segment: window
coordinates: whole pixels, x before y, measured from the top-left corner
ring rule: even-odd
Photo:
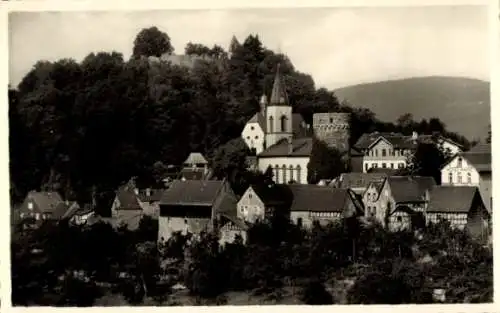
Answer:
[[[258,136],[255,136],[255,139],[258,139]]]
[[[184,224],[187,225],[188,223],[188,221],[186,217],[184,220]]]
[[[274,121],[273,116],[270,116],[269,119],[269,133],[273,133],[274,131]]]
[[[369,167],[368,163],[365,163],[365,171],[368,171]]]
[[[286,128],[286,123],[287,117],[283,115],[280,120],[281,124],[281,130],[282,132],[286,132],[287,131]]]
[[[287,175],[286,171],[287,173],[286,165],[282,165],[282,181],[285,185],[287,182]]]
[[[375,156],[378,156],[378,150],[374,150],[375,154]]]
[[[297,221],[297,225],[300,227],[302,227],[303,223],[302,218],[298,218]]]
[[[300,165],[297,165],[296,169],[297,175],[297,182],[300,183],[301,181],[301,169]]]
[[[252,194],[250,192],[248,195],[249,200],[250,199],[252,199]]]
[[[382,149],[382,156],[385,157],[386,155],[386,149]]]
[[[390,163],[390,168],[393,169],[394,167],[394,163]]]
[[[333,118],[330,118],[330,123],[333,123]]]
[[[467,183],[471,184],[472,181],[471,174],[469,171],[467,174]]]
[[[400,216],[398,216],[397,219],[398,222],[402,222],[402,217]]]
[[[404,163],[399,163],[398,166],[399,170],[400,169],[404,168]]]
[[[457,173],[457,179],[458,183],[462,183],[462,177],[461,173]]]
[[[253,131],[254,130],[254,126],[251,126],[251,130]]]
[[[386,163],[382,163],[382,168],[386,169],[384,168],[386,168]]]
[[[373,163],[373,168],[378,168],[378,164],[377,163]]]
[[[247,140],[250,140],[250,136],[247,136]]]
[[[279,181],[279,166],[277,165],[275,165],[275,169],[274,178],[276,183],[280,182]]]
[[[453,183],[453,174],[450,172],[448,175],[448,177],[449,183]]]
[[[289,180],[292,181],[294,180],[293,173],[293,167],[291,164],[289,167],[289,176],[290,174]]]
[[[457,167],[461,168],[462,166],[463,161],[461,157],[459,159],[458,157],[457,163]]]

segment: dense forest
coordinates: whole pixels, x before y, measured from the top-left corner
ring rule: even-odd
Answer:
[[[312,77],[295,69],[287,55],[276,53],[266,48],[257,35],[250,35],[241,43],[233,36],[228,51],[216,45],[211,48],[195,43],[188,43],[181,54],[207,56],[189,67],[176,65],[153,57],[174,53],[169,36],[155,27],[150,27],[139,32],[134,42],[133,55],[127,60],[118,51],[91,53],[80,62],[70,59],[62,59],[55,62],[38,61],[18,85],[9,87],[10,167],[11,198],[14,203],[19,202],[29,190],[57,190],[66,198],[88,202],[93,195],[99,200],[109,199],[119,185],[134,176],[139,184],[152,186],[159,181],[169,165],[181,163],[191,151],[200,151],[211,160],[219,148],[239,136],[245,123],[259,108],[258,101],[262,93],[270,94],[276,66],[280,63],[293,111],[302,114],[307,123],[311,123],[313,113],[328,111],[352,112],[352,144],[364,133],[374,131],[400,131],[408,134],[414,130],[420,133],[442,133],[467,146],[467,140],[460,135],[447,132],[444,124],[437,118],[415,122],[410,114],[403,115],[396,124],[381,122],[370,110],[362,108],[363,104],[340,103],[333,92],[323,88],[316,88]]]

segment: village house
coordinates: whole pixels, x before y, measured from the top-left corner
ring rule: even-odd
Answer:
[[[363,172],[368,172],[371,168],[394,169],[401,169],[407,167],[407,159],[415,150],[419,142],[434,143],[438,146],[448,151],[452,154],[462,151],[463,147],[446,138],[441,136],[423,135],[419,135],[415,131],[411,136],[407,136],[400,133],[394,133],[372,132],[374,133],[363,134],[358,140],[354,147],[356,152],[357,151],[363,154]]]
[[[385,227],[392,231],[411,228],[412,226],[421,227],[426,225],[418,225],[425,215],[426,197],[425,199],[426,191],[437,185],[433,177],[414,176],[392,176],[386,178],[381,189],[378,193],[378,197],[376,201],[371,201],[371,207],[375,206],[375,219]]]
[[[426,192],[426,197],[428,204],[426,210],[426,222],[436,223],[441,219],[448,221],[452,227],[460,229],[466,229],[473,237],[485,240],[489,234],[489,226],[491,221],[491,217],[482,200],[478,188],[473,186],[435,186]]]
[[[248,188],[237,203],[237,216],[243,220],[250,223],[254,223],[259,220],[263,220],[271,217],[277,214],[288,217],[290,206],[290,202],[292,195],[286,185],[274,184],[263,184],[259,185],[253,185]]]
[[[200,181],[194,180],[176,180],[171,185],[163,194],[160,203],[159,230],[158,241],[168,241],[175,232],[198,234],[203,231],[209,230],[213,228],[212,222],[216,217],[216,212],[227,212],[221,206],[226,204],[225,198],[228,193],[232,194],[232,190],[226,180],[221,181],[205,180]]]
[[[479,144],[471,149],[470,151],[459,153],[448,160],[441,168],[441,185],[460,186],[474,186],[478,187],[484,203],[490,213],[492,209],[492,179],[491,156],[491,145],[485,144]]]
[[[354,192],[348,189],[331,188],[327,186],[307,185],[292,185],[287,186],[290,188],[293,197],[290,209],[290,218],[293,224],[306,228],[311,228],[316,221],[324,225],[338,220],[342,218],[348,218],[354,216],[362,216],[364,212],[363,204],[359,200]]]
[[[113,226],[119,227],[122,226],[126,226],[130,230],[134,230],[138,228],[141,220],[145,213],[140,203],[138,198],[139,190],[130,184],[128,184],[121,187],[117,190],[116,195],[111,207],[111,219]]]
[[[388,175],[384,173],[366,173],[353,172],[349,173],[342,173],[339,177],[334,180],[333,185],[338,188],[349,189],[360,195],[363,195],[371,182],[382,182]]]
[[[64,201],[58,192],[50,191],[45,191],[41,192],[31,191],[27,195],[18,211],[18,215],[20,220],[30,219],[33,223],[29,223],[33,226],[39,225],[45,220],[60,221],[66,212],[67,211],[74,206],[78,206],[76,202]]]
[[[379,199],[382,189],[384,185],[385,177],[383,180],[375,181],[371,181],[363,194],[363,201],[365,208],[365,217],[370,218],[368,217],[374,218],[376,217],[376,213],[380,211],[378,198]]]

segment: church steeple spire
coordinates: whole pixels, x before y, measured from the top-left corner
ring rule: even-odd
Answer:
[[[270,105],[288,105],[288,101],[284,82],[281,75],[280,68],[280,63],[278,63],[272,90],[270,101],[269,100]]]

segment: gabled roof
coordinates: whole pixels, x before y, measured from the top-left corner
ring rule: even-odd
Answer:
[[[477,187],[467,186],[434,186],[429,192],[430,201],[426,212],[460,213],[468,213],[472,206],[474,198],[477,195],[478,191]]]
[[[231,192],[225,192],[222,200],[216,209],[216,213],[223,214],[221,215],[237,216],[237,204],[238,200],[235,195]]]
[[[293,139],[292,142],[293,149],[291,155],[289,152],[289,143],[285,140],[280,141],[276,144],[269,147],[258,155],[258,157],[308,157],[311,155],[312,147],[312,138],[299,138],[297,139]]]
[[[164,192],[160,201],[160,205],[189,205],[208,206],[212,206],[213,203],[222,187],[225,182],[223,181],[208,181],[188,180],[184,181],[178,180],[174,180],[169,188]]]
[[[307,185],[302,185],[297,184],[293,185],[288,185],[293,195],[292,205],[291,206],[291,211],[301,211],[324,212],[343,212],[350,200],[351,200],[347,189],[332,188],[327,186]]]
[[[369,174],[384,174],[387,176],[393,176],[397,175],[398,172],[400,172],[400,169],[388,168],[382,168],[378,167],[376,168],[369,168],[367,172]]]
[[[441,170],[445,167],[450,163],[457,158],[462,158],[468,161],[472,165],[473,165],[478,172],[491,172],[492,168],[491,167],[491,152],[486,153],[480,152],[469,151],[465,152],[459,153],[452,157],[446,162],[442,165]]]
[[[49,192],[46,191],[42,192],[38,192],[32,191],[28,193],[27,197],[32,199],[35,205],[41,213],[52,213],[53,215],[61,210],[61,205],[65,205],[59,193],[51,191]]]
[[[274,105],[289,105],[285,86],[284,81],[281,75],[280,68],[280,64],[278,63],[272,90],[271,95],[269,102],[269,105],[273,106]]]
[[[256,112],[252,117],[247,123],[258,123],[264,133],[266,133],[266,125],[267,125],[265,116],[261,113],[263,112]]]
[[[384,173],[357,173],[351,172],[353,173],[345,173],[341,174],[340,179],[340,188],[367,188],[369,184],[373,181],[383,181],[388,175]]]
[[[290,190],[287,185],[279,184],[261,184],[257,185],[251,185],[251,187],[257,195],[262,201],[266,205],[272,205],[289,204],[293,196]]]
[[[135,191],[128,186],[124,186],[119,188],[116,194],[116,197],[119,202],[119,206],[115,209],[120,210],[142,210],[142,208],[139,203],[137,196],[135,193]]]
[[[367,188],[365,192],[366,192],[371,188],[375,189],[377,194],[377,201],[380,194],[384,185],[385,179],[381,181],[374,181],[370,182],[370,183]]]
[[[186,160],[185,159],[184,164],[208,164],[207,160],[205,158],[201,153],[197,152],[194,152],[190,153]]]
[[[388,183],[391,190],[392,195],[396,203],[415,202],[420,202],[424,201],[425,197],[425,192],[436,185],[435,179],[431,177],[417,176],[391,176],[386,179],[386,183]]]

